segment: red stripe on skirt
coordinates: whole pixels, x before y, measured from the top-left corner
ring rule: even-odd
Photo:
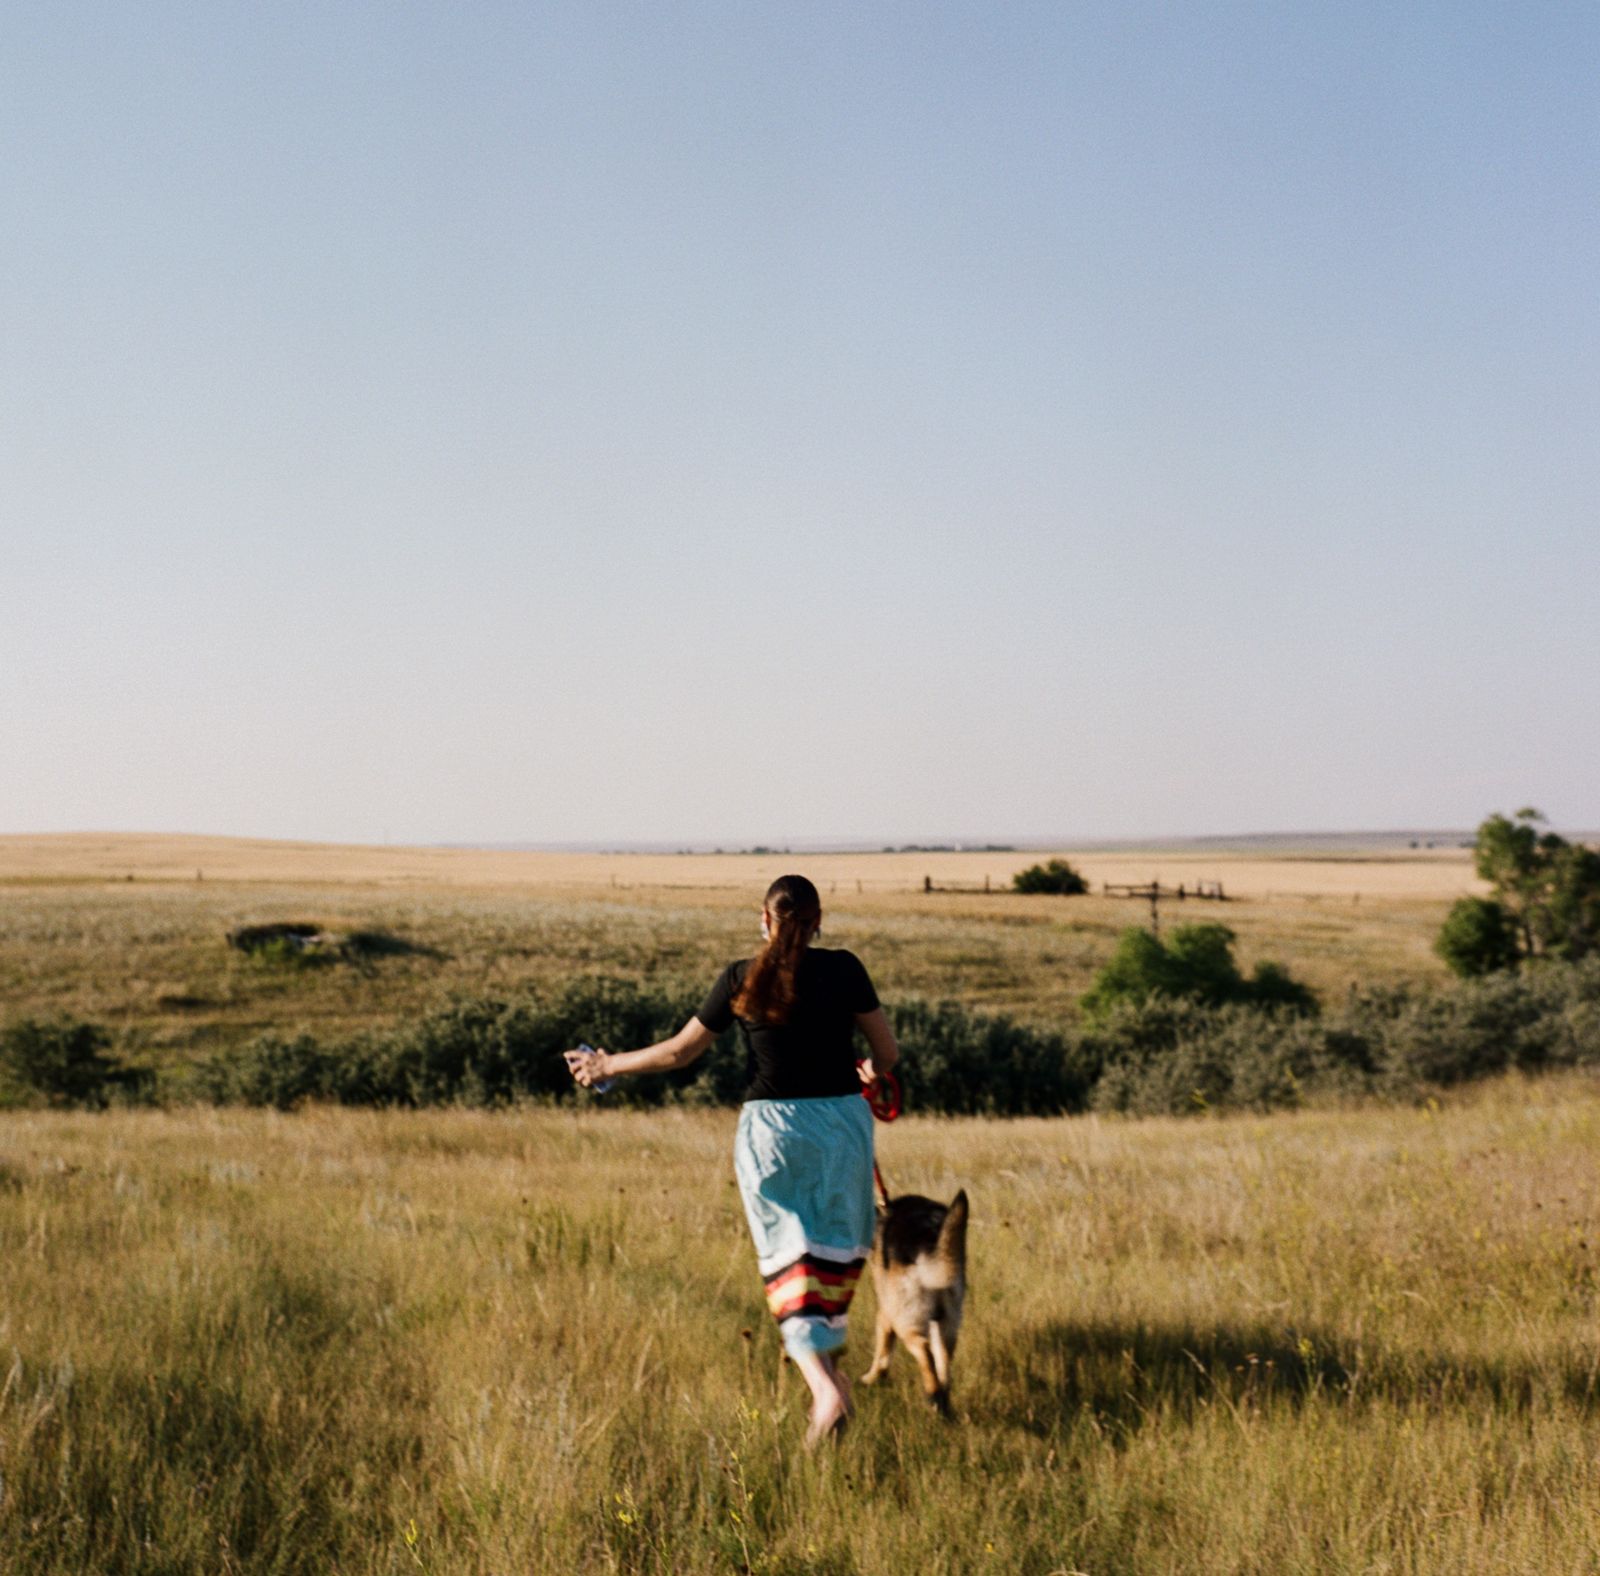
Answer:
[[[845,1313],[850,1305],[861,1272],[859,1265],[841,1271],[835,1268],[820,1272],[813,1261],[802,1261],[768,1281],[765,1288],[769,1309],[780,1319],[802,1312],[831,1316]]]
[[[844,1264],[807,1257],[803,1257],[790,1265],[764,1278],[764,1283],[769,1289],[784,1284],[798,1274],[812,1277],[829,1284],[841,1285],[856,1282],[866,1261],[860,1259]]]

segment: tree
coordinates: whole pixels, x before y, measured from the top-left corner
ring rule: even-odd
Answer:
[[[1536,809],[1526,808],[1509,817],[1496,813],[1480,824],[1475,841],[1475,870],[1494,887],[1492,898],[1463,898],[1452,906],[1434,948],[1459,975],[1481,975],[1543,957],[1575,961],[1600,948],[1600,852],[1567,841],[1554,832],[1540,830],[1546,820]]]
[[[1088,883],[1078,871],[1063,859],[1052,859],[1042,864],[1036,864],[1014,875],[1012,884],[1017,892],[1034,894],[1041,893],[1065,895],[1079,895],[1088,892]]]
[[[1182,998],[1210,1007],[1239,1003],[1309,1014],[1316,1011],[1315,995],[1274,962],[1259,962],[1249,978],[1242,975],[1232,954],[1235,933],[1221,924],[1200,924],[1175,928],[1168,943],[1140,927],[1125,929],[1112,956],[1080,1003],[1089,1017],[1100,1017],[1120,1002],[1138,1003],[1157,998]]]
[[[1568,845],[1554,860],[1553,876],[1544,909],[1539,918],[1544,952],[1572,962],[1600,950],[1600,852],[1582,845]]]

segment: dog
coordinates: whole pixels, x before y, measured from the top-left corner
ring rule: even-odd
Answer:
[[[969,1209],[966,1191],[961,1189],[948,1206],[918,1195],[900,1195],[879,1208],[870,1267],[877,1301],[876,1345],[872,1363],[861,1382],[871,1386],[886,1372],[897,1335],[916,1361],[925,1394],[942,1415],[950,1416],[950,1369],[960,1331],[966,1287],[966,1237]]]

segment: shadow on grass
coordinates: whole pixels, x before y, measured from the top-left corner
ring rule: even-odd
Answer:
[[[227,933],[228,945],[259,966],[267,968],[317,969],[342,964],[367,973],[384,960],[401,958],[446,961],[450,955],[439,948],[382,929],[364,928],[348,931],[330,930],[313,921],[289,921],[237,926]]]
[[[446,960],[450,955],[437,947],[377,929],[362,929],[349,932],[343,937],[342,950],[350,960],[359,962],[398,957],[412,957],[438,961]]]
[[[1088,1417],[1116,1434],[1131,1435],[1156,1418],[1183,1420],[1214,1406],[1240,1411],[1324,1402],[1357,1408],[1369,1405],[1523,1412],[1538,1403],[1574,1406],[1588,1413],[1600,1413],[1600,1364],[1553,1358],[1544,1364],[1517,1358],[1475,1361],[1421,1352],[1389,1350],[1373,1340],[1358,1344],[1315,1329],[1285,1331],[1258,1325],[1171,1325],[1052,1320],[1022,1331],[984,1366],[961,1396],[974,1419],[1049,1434]]]

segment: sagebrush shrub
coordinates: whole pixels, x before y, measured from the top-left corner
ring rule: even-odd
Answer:
[[[1368,1095],[1402,1098],[1503,1071],[1600,1064],[1600,958],[1577,965],[1547,964],[1433,990],[1392,986],[1353,992],[1319,1017],[1243,1001],[1213,1005],[1182,995],[1113,1002],[1096,1018],[1050,1030],[949,1003],[910,999],[887,1007],[904,1055],[900,1070],[909,1110],[955,1114],[1052,1115],[1094,1109],[1135,1114],[1291,1107],[1309,1101]],[[267,1034],[198,1068],[190,1084],[209,1100],[291,1108],[311,1099],[366,1106],[501,1105],[517,1099],[591,1100],[573,1084],[560,1053],[584,1040],[613,1050],[634,1048],[669,1037],[693,1014],[699,997],[687,989],[649,987],[607,975],[572,981],[551,995],[464,998],[411,1021],[326,1044],[309,1035]],[[0,1049],[14,1077],[53,1099],[101,1105],[126,1087],[130,1072],[107,1055],[108,1035],[95,1025],[27,1024],[5,1030]],[[743,1036],[731,1029],[696,1064],[667,1076],[620,1080],[603,1100],[624,1105],[736,1104],[747,1082]]]
[[[99,1024],[65,1019],[23,1019],[0,1030],[0,1063],[18,1085],[54,1104],[101,1110],[115,1098],[135,1100],[147,1097],[154,1083],[149,1070],[131,1066],[109,1053],[111,1035]]]

